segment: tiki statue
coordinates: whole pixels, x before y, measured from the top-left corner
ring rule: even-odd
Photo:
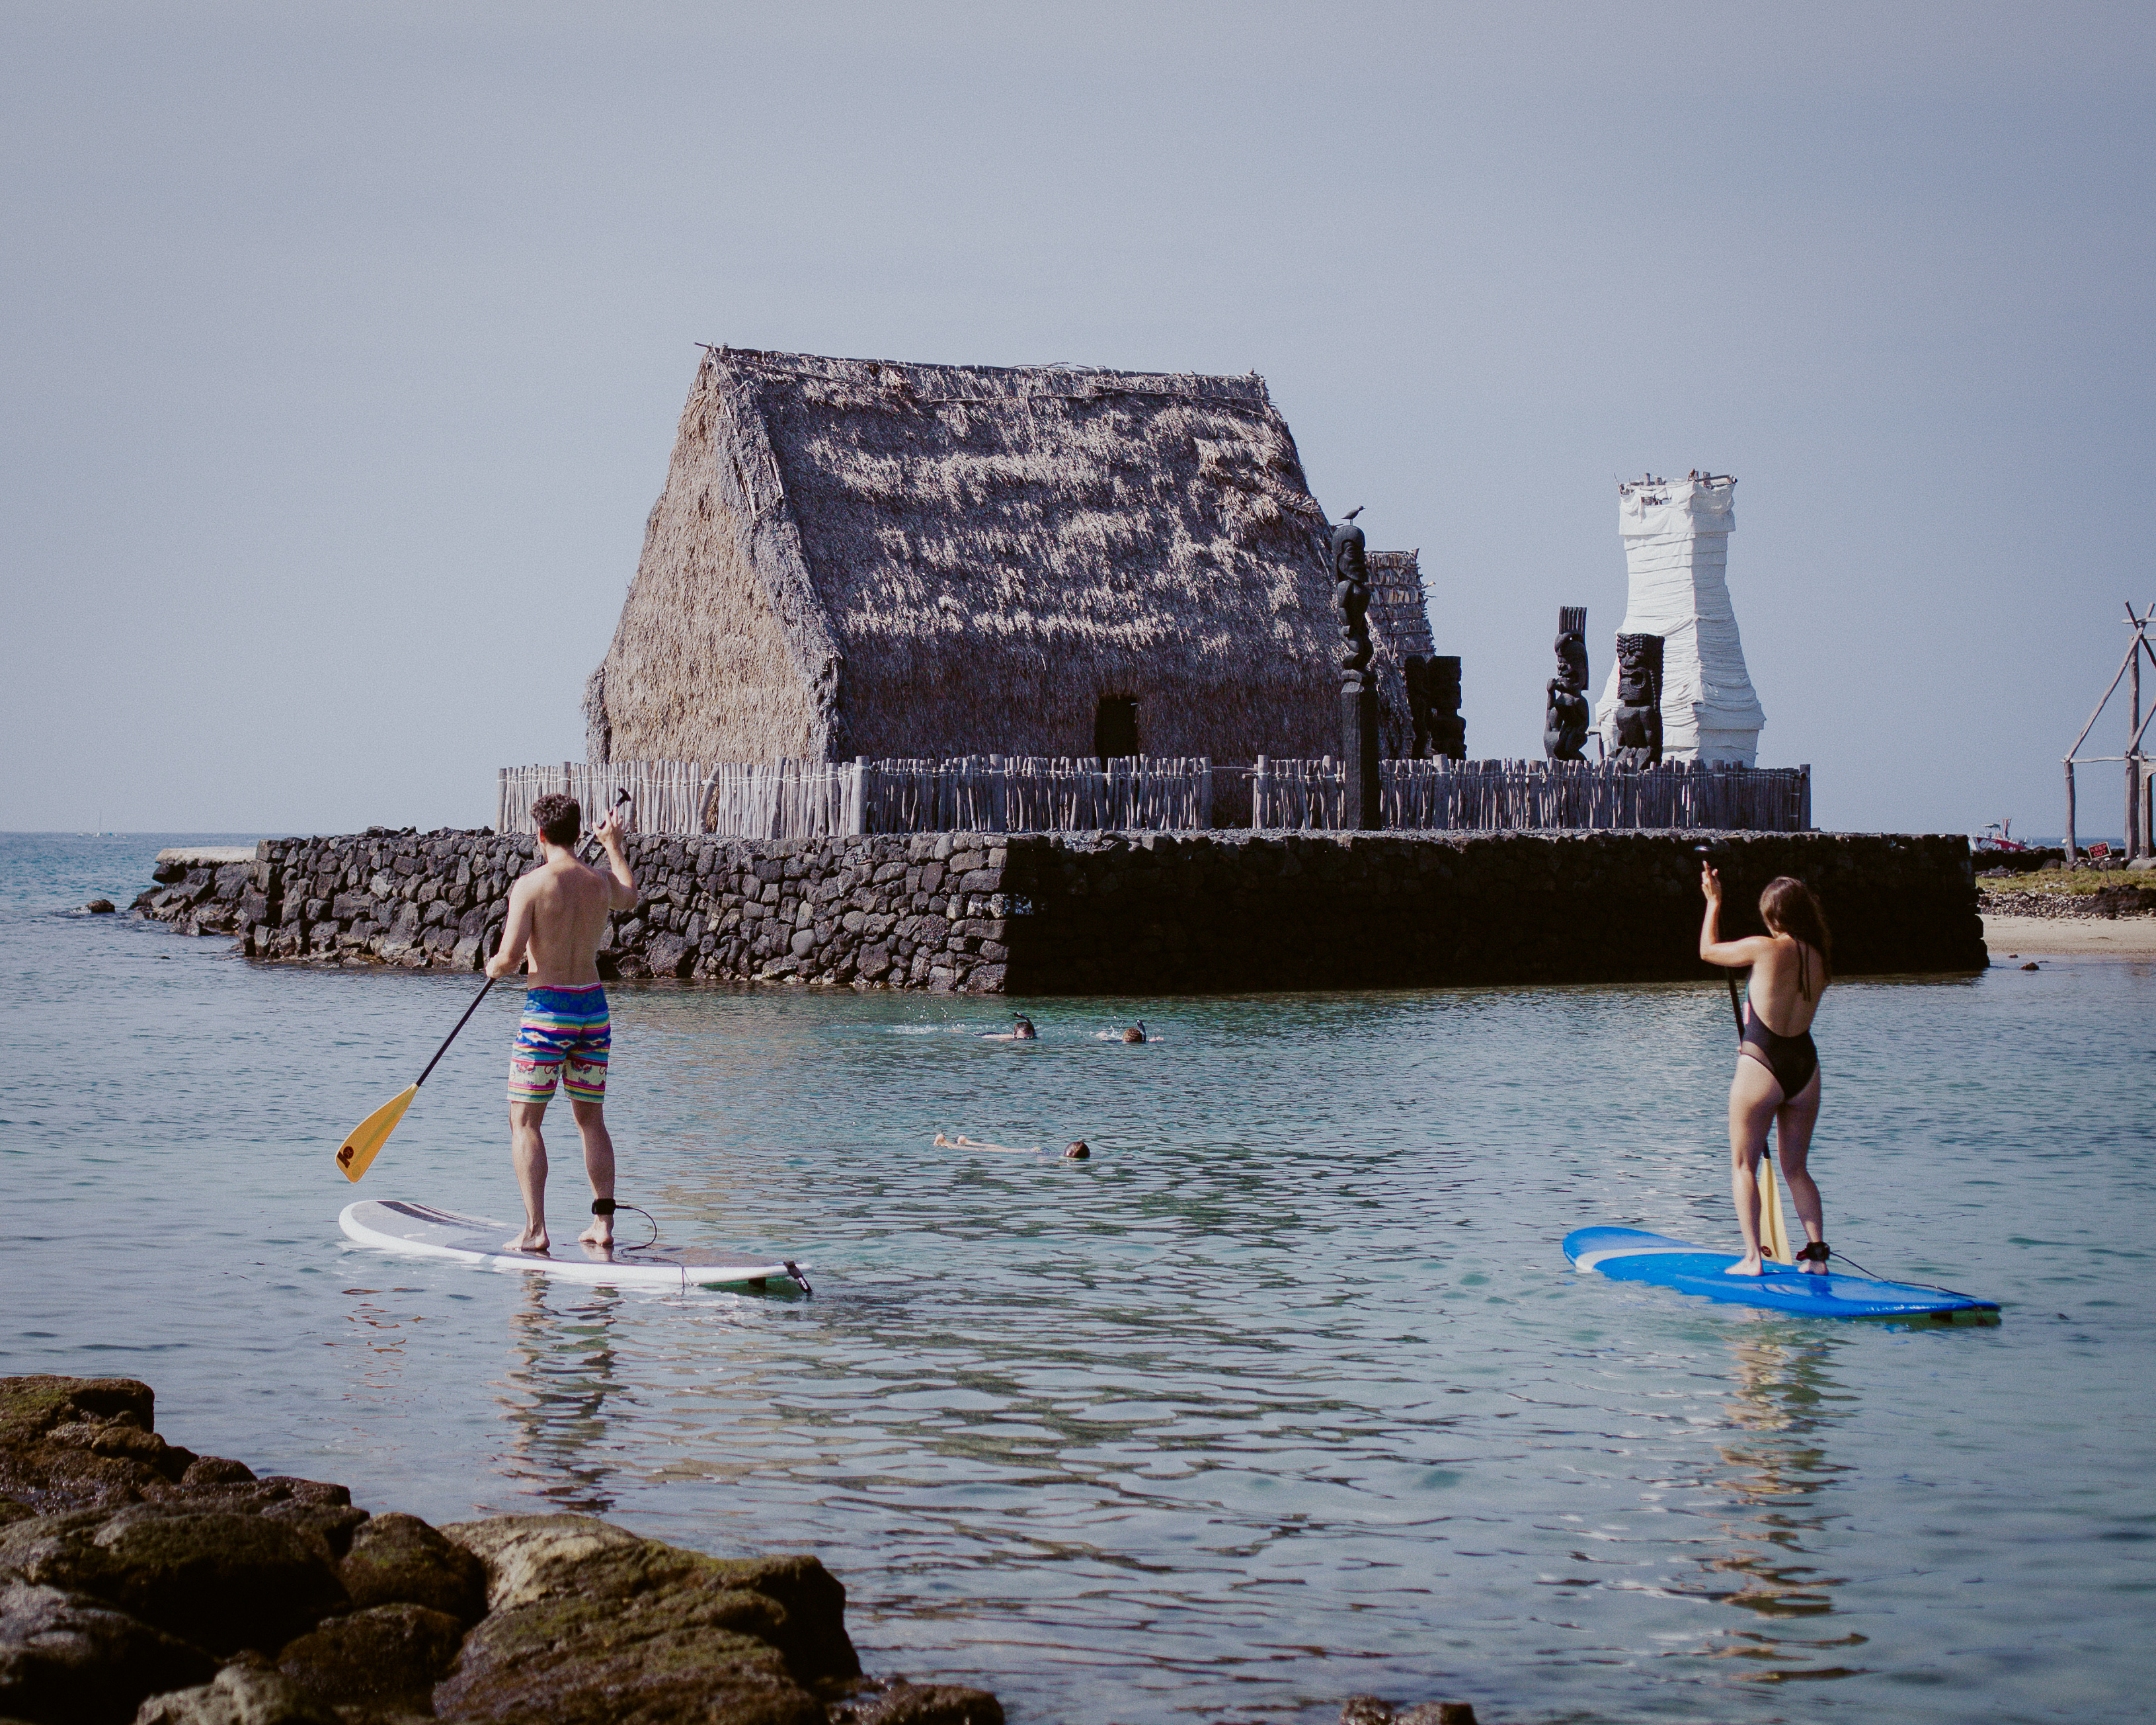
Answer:
[[[1367,615],[1372,595],[1364,532],[1353,524],[1352,516],[1332,531],[1333,608],[1338,629],[1338,644],[1343,694],[1359,693],[1367,686],[1373,649]]]
[[[1348,829],[1367,829],[1380,825],[1378,704],[1374,680],[1369,671],[1373,651],[1367,615],[1372,595],[1364,532],[1353,523],[1359,506],[1333,529],[1331,540],[1334,610],[1338,627],[1341,685],[1342,786],[1342,824]]]
[[[1433,721],[1432,661],[1421,655],[1408,655],[1403,662],[1403,680],[1409,706],[1412,729],[1410,742],[1407,752],[1409,758],[1423,759],[1430,757]]]
[[[1662,754],[1662,724],[1661,709],[1664,637],[1644,634],[1620,634],[1615,638],[1619,661],[1618,704],[1614,715],[1614,747],[1610,758],[1623,765],[1638,768],[1659,764]]]
[[[1584,634],[1586,608],[1565,607],[1560,609],[1559,631],[1554,644],[1558,660],[1557,675],[1548,683],[1544,741],[1546,756],[1552,760],[1578,761],[1584,758],[1584,745],[1590,726],[1590,712],[1584,692],[1589,684],[1589,667]]]
[[[1424,661],[1424,679],[1432,757],[1465,761],[1465,722],[1459,711],[1461,697],[1461,661],[1458,656],[1435,656]]]

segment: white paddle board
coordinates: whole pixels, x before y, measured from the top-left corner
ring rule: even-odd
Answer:
[[[346,1207],[338,1218],[343,1234],[362,1246],[482,1265],[490,1269],[542,1274],[581,1283],[680,1292],[693,1287],[744,1287],[762,1291],[772,1286],[810,1292],[808,1278],[793,1260],[757,1262],[750,1255],[663,1245],[601,1248],[567,1240],[545,1253],[508,1250],[502,1243],[520,1231],[516,1224],[465,1215],[403,1200],[358,1201]]]

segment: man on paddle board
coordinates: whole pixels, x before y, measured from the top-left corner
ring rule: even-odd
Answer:
[[[550,793],[531,806],[542,860],[512,886],[503,939],[485,968],[489,977],[501,978],[528,963],[526,1006],[507,1081],[514,1163],[526,1209],[525,1230],[504,1244],[507,1250],[545,1252],[550,1243],[543,1214],[547,1163],[541,1123],[558,1080],[568,1093],[595,1201],[593,1224],[578,1239],[598,1247],[611,1245],[615,1158],[603,1112],[610,1044],[609,1010],[595,961],[610,911],[633,909],[638,897],[614,812],[608,812],[594,831],[607,853],[608,873],[581,863],[573,852],[583,827],[580,806],[569,796]]]

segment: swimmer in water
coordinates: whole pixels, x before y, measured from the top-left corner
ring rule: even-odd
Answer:
[[[934,1147],[1007,1153],[1040,1154],[1043,1147],[1038,1145],[1029,1147],[1014,1147],[976,1141],[961,1134],[954,1138],[947,1137],[940,1129],[934,1138]]]
[[[1038,1040],[1038,1033],[1031,1020],[1023,1014],[1013,1014],[1014,1024],[1011,1030],[983,1034],[982,1040]]]
[[[1016,1147],[990,1143],[973,1140],[963,1134],[952,1138],[938,1131],[933,1141],[935,1147],[1006,1153],[1041,1154],[1042,1146]],[[1073,1142],[1061,1154],[1061,1159],[1089,1159],[1091,1154],[1089,1145],[1081,1140]]]

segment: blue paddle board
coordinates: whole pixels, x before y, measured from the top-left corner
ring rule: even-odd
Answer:
[[[1813,1274],[1770,1261],[1761,1277],[1734,1277],[1722,1273],[1739,1255],[1710,1250],[1642,1230],[1616,1227],[1591,1227],[1573,1231],[1563,1240],[1563,1250],[1574,1266],[1618,1281],[1645,1282],[1714,1300],[1815,1317],[1844,1318],[1918,1317],[1941,1322],[1998,1322],[1998,1305],[1945,1290],[1836,1273]]]

